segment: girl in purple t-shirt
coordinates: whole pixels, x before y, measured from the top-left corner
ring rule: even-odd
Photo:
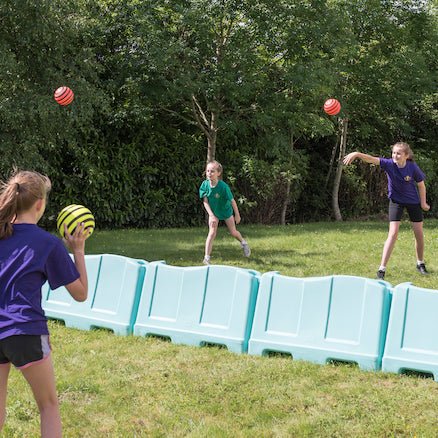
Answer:
[[[0,431],[5,421],[7,385],[11,364],[20,369],[31,387],[40,412],[42,436],[61,437],[61,422],[52,360],[50,354],[49,334],[46,319],[41,304],[41,287],[47,280],[53,289],[64,285],[75,300],[83,301],[87,298],[88,284],[84,254],[86,234],[82,223],[71,236],[65,226],[65,242],[74,254],[74,263],[71,259],[61,240],[36,226],[45,211],[47,196],[51,187],[50,179],[36,172],[18,171],[1,187],[0,196]]]
[[[427,211],[431,208],[426,201],[425,175],[413,160],[413,153],[408,143],[398,142],[392,146],[392,159],[381,158],[358,152],[353,152],[345,156],[343,162],[348,165],[358,158],[367,163],[378,165],[386,172],[388,181],[389,215],[389,230],[387,239],[384,245],[380,266],[376,276],[380,279],[384,279],[387,265],[396,241],[404,209],[406,208],[410,219],[415,238],[415,245],[417,260],[417,270],[422,274],[427,274],[424,258],[423,211]]]

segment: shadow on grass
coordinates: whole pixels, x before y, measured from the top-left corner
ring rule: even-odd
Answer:
[[[239,227],[239,231],[245,236],[249,238],[266,238],[279,236],[283,236],[289,234],[292,236],[299,236],[305,234],[321,234],[337,232],[341,232],[345,234],[356,234],[357,232],[374,231],[381,231],[387,233],[388,225],[387,221],[377,222],[370,222],[364,221],[360,222],[354,221],[350,222],[320,222],[300,224],[282,225],[247,225]],[[410,226],[408,221],[402,221],[402,227],[406,226]]]
[[[434,377],[433,373],[429,372],[413,370],[409,369],[403,369],[405,370],[401,370],[401,374],[405,376],[411,377],[415,377],[421,379],[434,379]]]
[[[282,358],[293,359],[293,357],[291,353],[287,352],[271,351],[267,351],[265,355],[266,357],[273,358]]]
[[[170,337],[165,335],[152,334],[148,334],[146,337],[151,339],[159,341],[159,342],[170,343],[172,342]]]
[[[327,361],[327,364],[336,367],[344,367],[359,368],[359,366],[357,362],[345,360],[331,359]]]
[[[200,347],[212,349],[225,350],[227,350],[227,346],[223,344],[218,343],[208,342],[205,341],[200,343]]]

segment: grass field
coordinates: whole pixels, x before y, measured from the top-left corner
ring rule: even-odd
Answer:
[[[426,378],[378,372],[365,372],[352,365],[317,365],[280,356],[270,357],[239,355],[214,347],[199,348],[176,345],[153,338],[119,337],[102,330],[89,332],[69,329],[56,322],[50,322],[54,358],[65,437],[434,437],[438,436],[438,383]],[[240,226],[253,251],[251,259],[244,259],[238,244],[221,227],[213,252],[212,262],[255,269],[262,273],[274,270],[284,275],[303,277],[336,274],[356,275],[374,278],[388,227],[384,222],[347,222],[343,223],[320,223],[286,226]],[[169,264],[183,266],[198,265],[202,260],[206,228],[155,230],[97,231],[87,243],[87,253],[113,253],[148,260],[164,260]],[[426,260],[430,275],[424,278],[416,272],[413,239],[408,223],[402,223],[400,237],[388,267],[387,280],[393,284],[409,281],[423,287],[438,288],[437,245],[437,221],[429,220],[425,222]],[[6,425],[1,436],[21,438],[39,436],[38,415],[32,395],[20,373],[13,371],[10,377]]]

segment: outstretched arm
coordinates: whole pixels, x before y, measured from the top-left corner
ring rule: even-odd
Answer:
[[[345,156],[343,160],[343,164],[347,165],[351,164],[357,158],[367,163],[372,164],[379,165],[380,161],[379,157],[376,157],[371,155],[358,152],[352,152]]]

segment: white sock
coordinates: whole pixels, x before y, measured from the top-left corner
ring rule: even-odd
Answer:
[[[379,267],[380,272],[381,271],[386,271],[386,267],[382,265]]]
[[[247,244],[246,240],[244,238],[241,242],[241,245],[243,245]]]
[[[424,264],[424,261],[417,260],[417,265]]]
[[[206,255],[205,254],[204,259],[209,261],[210,259],[210,255]]]

